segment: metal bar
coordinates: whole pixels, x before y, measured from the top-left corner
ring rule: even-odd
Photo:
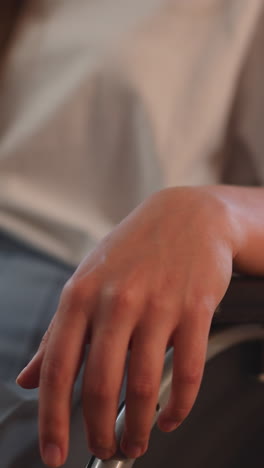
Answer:
[[[251,341],[264,341],[264,328],[259,325],[241,325],[213,333],[210,337],[209,341],[206,361],[208,362],[219,354],[239,344]],[[160,387],[158,404],[156,414],[153,423],[153,427],[157,419],[159,411],[165,406],[169,396],[172,378],[173,360],[173,349],[169,349],[166,355],[163,374]],[[136,460],[126,459],[121,454],[117,454],[115,459],[104,461],[95,458],[90,465],[90,462],[86,468],[131,468]],[[120,440],[124,425],[125,417],[125,408],[124,406],[117,419],[116,426],[117,440]]]

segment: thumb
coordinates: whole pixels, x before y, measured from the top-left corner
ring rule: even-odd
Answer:
[[[37,351],[37,352],[26,367],[21,371],[16,380],[16,383],[23,388],[27,389],[31,389],[36,388],[39,386],[39,380],[41,367],[42,363],[45,353],[45,349],[43,348]]]
[[[23,388],[27,389],[31,389],[39,387],[39,381],[41,368],[47,345],[54,323],[55,316],[54,316],[49,326],[42,339],[39,347],[36,353],[25,368],[21,371],[16,380],[16,383]]]

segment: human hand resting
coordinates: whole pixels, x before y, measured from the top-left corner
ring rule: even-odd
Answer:
[[[213,187],[166,189],[151,196],[118,225],[84,260],[64,288],[57,311],[36,355],[18,378],[18,383],[25,388],[40,387],[39,420],[41,453],[44,461],[51,467],[57,467],[64,463],[67,456],[69,432],[70,408],[73,386],[82,362],[84,347],[89,341],[90,349],[85,366],[83,385],[83,409],[90,450],[98,457],[104,459],[111,457],[117,449],[114,430],[120,391],[128,349],[130,349],[126,403],[126,421],[120,449],[129,457],[136,458],[146,451],[156,406],[165,353],[168,345],[174,346],[174,364],[172,389],[169,401],[159,416],[158,423],[161,430],[170,431],[178,427],[191,410],[198,392],[204,368],[208,334],[214,311],[225,293],[231,278],[233,261],[239,242],[239,228],[231,208]]]

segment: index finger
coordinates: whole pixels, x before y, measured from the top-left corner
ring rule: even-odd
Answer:
[[[87,328],[90,312],[83,309],[92,307],[92,299],[84,302],[80,297],[79,293],[72,293],[63,296],[56,314],[56,320],[47,347],[41,368],[40,379],[39,418],[39,431],[41,455],[45,463],[52,467],[57,467],[64,463],[68,452],[70,414],[71,398],[75,378],[78,372],[85,342]]]

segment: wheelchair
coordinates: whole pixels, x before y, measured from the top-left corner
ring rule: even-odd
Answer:
[[[148,452],[138,460],[125,459],[120,452],[114,459],[103,461],[92,456],[85,468],[163,468],[211,468],[263,468],[264,464],[264,318],[264,278],[238,276],[234,275],[227,292],[215,314],[210,333],[204,377],[197,400],[188,418],[174,433],[164,434],[154,426],[160,409],[164,407],[169,395],[172,376],[172,349],[168,350],[165,360],[159,395]],[[119,439],[123,429],[125,414],[125,403],[123,402],[116,421],[116,432]]]

